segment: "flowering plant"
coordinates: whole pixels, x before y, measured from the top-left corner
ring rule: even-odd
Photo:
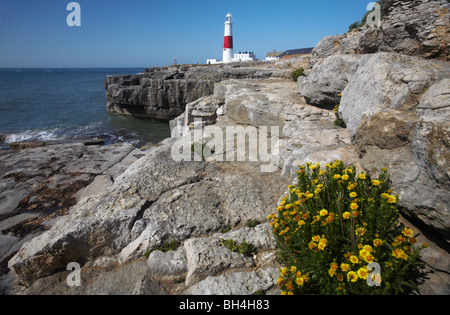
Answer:
[[[422,264],[419,257],[420,249],[427,245],[417,246],[412,230],[399,223],[399,213],[397,207],[398,196],[394,196],[389,188],[389,176],[386,169],[382,169],[378,179],[372,179],[366,174],[362,173],[358,175],[354,167],[345,168],[342,160],[326,164],[323,170],[319,163],[299,166],[297,185],[289,185],[289,194],[284,197],[276,212],[268,216],[277,242],[279,260],[287,267],[281,269],[281,274],[277,282],[283,294],[397,294],[416,289],[416,277]]]

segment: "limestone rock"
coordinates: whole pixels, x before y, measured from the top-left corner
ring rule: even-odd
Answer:
[[[256,271],[229,273],[214,277],[209,277],[190,287],[185,293],[188,295],[250,295],[259,290],[265,291],[271,289],[276,286],[276,281],[279,275],[279,271],[278,268],[269,268],[265,269],[259,269]]]
[[[177,251],[171,251],[164,253],[158,250],[153,251],[149,256],[147,263],[149,269],[149,273],[156,277],[164,278],[167,277],[178,277],[184,275],[187,271],[187,266],[186,251],[184,247],[180,247]]]
[[[437,61],[431,61],[397,54],[383,53],[379,53],[371,55],[366,55],[360,60],[360,65],[350,80],[342,94],[340,113],[345,122],[350,133],[354,135],[364,115],[370,116],[371,114],[389,109],[404,111],[414,110],[418,105],[420,101],[420,96],[430,87],[433,82],[449,76],[450,70],[448,63]]]
[[[339,99],[338,95],[342,92],[347,85],[351,77],[355,72],[359,66],[359,62],[362,56],[358,55],[332,55],[324,60],[323,62],[316,63],[310,75],[304,79],[300,77],[298,81],[300,92],[310,104],[334,106],[339,103]]]

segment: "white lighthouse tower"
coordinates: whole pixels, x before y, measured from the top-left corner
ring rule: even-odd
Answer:
[[[228,63],[232,62],[233,56],[233,41],[232,26],[233,22],[232,21],[232,17],[231,13],[228,13],[226,17],[225,27],[224,42],[223,58],[222,62],[224,63]]]

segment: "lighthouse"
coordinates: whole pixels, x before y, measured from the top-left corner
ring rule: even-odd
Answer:
[[[231,13],[228,13],[226,17],[225,28],[224,41],[223,58],[222,62],[224,63],[228,63],[232,62],[233,54],[233,41],[232,26],[233,22],[232,21],[232,17]]]

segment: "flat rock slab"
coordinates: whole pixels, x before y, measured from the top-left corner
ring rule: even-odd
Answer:
[[[62,170],[68,173],[80,173],[101,174],[123,159],[134,149],[133,145],[126,143],[122,143],[104,147],[102,146],[93,146],[87,147],[82,156],[72,163],[65,166]]]

